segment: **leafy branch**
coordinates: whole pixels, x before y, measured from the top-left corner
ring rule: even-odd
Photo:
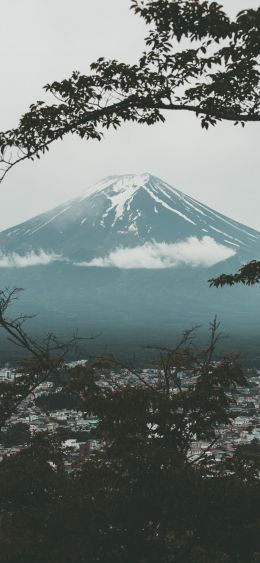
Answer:
[[[134,66],[101,57],[91,65],[91,73],[86,76],[74,70],[71,77],[45,86],[44,90],[55,98],[55,103],[48,104],[41,100],[31,105],[28,112],[23,115],[17,128],[0,133],[0,182],[16,164],[25,160],[38,158],[48,150],[51,144],[69,134],[77,134],[83,139],[101,140],[105,130],[118,127],[127,122],[151,125],[164,120],[166,111],[188,111],[200,118],[201,126],[206,129],[224,120],[242,124],[260,121],[259,59],[260,55],[260,9],[241,11],[233,22],[218,3],[196,0],[165,0],[147,1],[132,0],[131,9],[144,20],[149,27],[146,43],[146,49]]]

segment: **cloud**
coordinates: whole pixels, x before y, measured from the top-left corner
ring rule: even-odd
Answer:
[[[216,242],[213,238],[206,236],[201,239],[193,236],[188,238],[183,241],[172,244],[153,242],[131,248],[119,247],[104,257],[97,257],[88,262],[80,262],[76,263],[77,266],[86,267],[114,267],[122,269],[162,269],[171,268],[182,265],[209,267],[228,259],[236,254],[235,250]]]
[[[47,265],[55,261],[61,260],[62,258],[61,256],[54,253],[47,253],[42,250],[37,251],[39,252],[32,252],[22,255],[15,253],[8,254],[0,253],[0,268],[21,268],[34,266],[41,265]]]

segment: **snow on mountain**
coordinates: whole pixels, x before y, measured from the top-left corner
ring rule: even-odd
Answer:
[[[42,252],[44,264],[48,254],[53,257],[50,261],[63,258],[78,265],[127,268],[159,268],[171,267],[181,264],[196,266],[210,266],[236,255],[241,256],[254,255],[259,246],[260,234],[256,231],[218,213],[149,173],[137,175],[110,176],[87,190],[83,195],[72,200],[15,227],[0,233],[0,267],[6,265],[6,256],[10,256],[10,266],[18,263],[17,256],[30,255],[34,264],[40,263],[39,256]]]
[[[146,173],[138,175],[111,176],[90,188],[80,196],[32,219],[0,233],[0,267],[1,287],[23,287],[27,290],[23,295],[23,308],[28,314],[40,313],[34,323],[37,328],[68,333],[77,328],[86,335],[101,333],[100,348],[110,341],[113,351],[116,342],[126,348],[155,341],[161,342],[182,330],[200,324],[206,326],[216,314],[228,332],[236,331],[240,338],[255,333],[259,323],[258,315],[259,287],[250,288],[238,287],[218,290],[209,288],[207,280],[224,272],[236,271],[241,264],[260,256],[260,233],[213,210],[157,178]]]

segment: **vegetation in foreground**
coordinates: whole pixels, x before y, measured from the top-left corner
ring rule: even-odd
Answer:
[[[28,351],[28,359],[17,368],[21,375],[12,383],[1,382],[1,423],[3,428],[19,405],[34,392],[39,384],[51,377],[74,406],[86,414],[92,413],[98,422],[89,439],[96,446],[77,461],[71,474],[66,472],[64,452],[59,435],[43,433],[27,441],[19,453],[3,460],[0,465],[1,501],[0,542],[2,560],[11,563],[46,563],[99,562],[104,563],[213,562],[252,563],[260,560],[259,531],[259,456],[254,448],[238,451],[223,462],[217,462],[210,452],[218,437],[219,427],[230,422],[230,389],[247,382],[236,357],[231,354],[216,363],[214,355],[218,338],[216,321],[212,323],[209,343],[205,349],[197,352],[193,344],[193,331],[187,332],[175,349],[158,349],[156,382],[151,386],[136,370],[132,372],[136,383],[125,382],[110,376],[116,360],[112,358],[102,358],[71,368],[66,362],[66,354],[71,343],[62,344],[51,334],[42,342],[34,340],[24,330],[23,318],[12,320],[8,319],[8,308],[16,292],[2,292],[0,312],[1,325],[13,340]],[[210,446],[201,456],[191,456],[191,444],[200,439],[206,440]],[[193,384],[184,390],[179,376],[186,369],[190,374]],[[25,435],[27,429],[19,427],[19,432]]]

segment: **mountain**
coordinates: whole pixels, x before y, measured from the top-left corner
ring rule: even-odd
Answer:
[[[154,241],[161,243],[172,243],[185,240],[192,235],[200,239],[206,236],[242,254],[255,253],[260,243],[260,234],[254,230],[228,218],[216,212],[150,174],[139,175],[111,176],[95,185],[83,195],[0,234],[0,246],[2,253],[17,252],[23,255],[29,252],[42,250],[61,255],[72,260],[90,260],[98,255],[102,256],[120,246],[133,247]]]
[[[102,333],[98,346],[104,347],[120,341],[124,347],[170,338],[185,328],[201,323],[205,326],[217,313],[226,329],[243,339],[247,330],[249,338],[258,325],[256,310],[259,297],[258,288],[226,288],[221,290],[209,289],[207,279],[223,272],[235,271],[242,263],[260,256],[260,233],[220,214],[148,173],[139,175],[111,176],[90,188],[83,195],[12,228],[0,233],[0,274],[2,286],[11,285],[27,288],[22,301],[29,312],[39,311],[40,315],[36,322],[37,328],[48,328],[66,332],[78,328],[85,333]]]

